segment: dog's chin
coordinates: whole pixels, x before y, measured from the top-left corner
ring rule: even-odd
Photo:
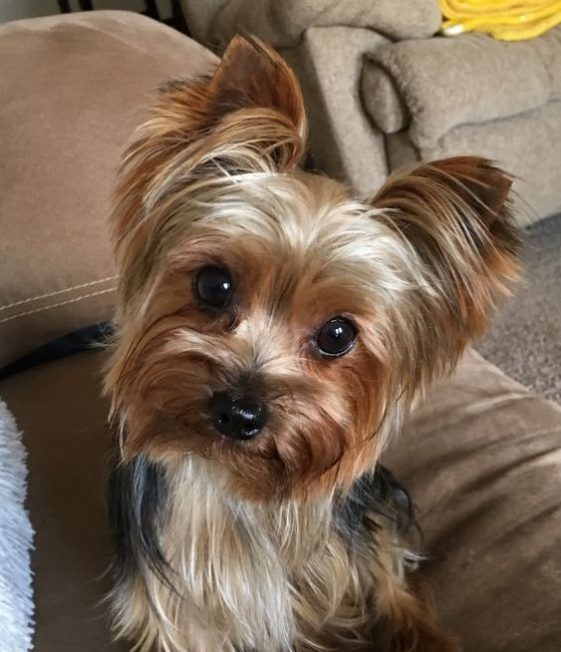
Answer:
[[[256,460],[256,464],[251,465],[251,472],[246,465],[235,468],[223,465],[217,461],[225,474],[225,487],[230,495],[236,496],[241,500],[259,503],[280,503],[288,500],[302,502],[319,500],[322,496],[329,496],[334,483],[332,478],[334,474],[332,469],[322,474],[305,474],[298,476],[290,471],[280,460]]]
[[[196,464],[204,479],[226,494],[236,496],[240,499],[258,502],[272,502],[290,499],[300,500],[313,499],[323,494],[329,494],[337,482],[338,459],[310,461],[308,468],[291,469],[290,463],[282,458],[276,438],[282,437],[282,433],[275,433],[269,430],[250,440],[240,441],[228,438],[215,430],[212,425],[202,421],[195,426],[178,418],[161,420],[156,424],[152,423],[148,430],[153,435],[148,439],[143,439],[142,446],[135,446],[133,441],[125,448],[125,457],[143,454],[164,467],[171,473],[181,473],[181,468],[188,464]]]

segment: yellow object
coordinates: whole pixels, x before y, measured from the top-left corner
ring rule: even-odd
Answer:
[[[486,33],[497,39],[508,41],[523,40],[537,37],[561,22],[561,0],[439,0],[440,7],[445,19],[441,28],[441,33],[450,36],[473,31],[478,31]]]

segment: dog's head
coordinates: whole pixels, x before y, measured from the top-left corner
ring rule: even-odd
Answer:
[[[321,176],[304,173],[298,166],[305,149],[305,115],[300,89],[292,72],[276,54],[257,41],[234,38],[213,76],[196,82],[171,84],[163,91],[155,113],[125,157],[113,227],[121,279],[117,340],[106,382],[121,429],[121,450],[125,458],[142,453],[171,466],[192,455],[208,458],[218,481],[244,497],[300,496],[346,486],[375,463],[387,433],[397,425],[400,413],[429,381],[453,366],[469,341],[483,331],[495,297],[517,273],[517,238],[508,213],[510,179],[486,160],[464,157],[423,165],[392,177],[371,201],[355,199],[349,189]]]

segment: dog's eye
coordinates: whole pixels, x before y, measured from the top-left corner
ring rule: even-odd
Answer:
[[[203,307],[219,310],[225,308],[228,304],[231,298],[233,290],[233,283],[231,275],[227,269],[216,266],[205,266],[196,273],[194,280],[194,293],[196,298]]]
[[[357,331],[353,323],[347,318],[341,316],[337,316],[324,323],[317,333],[315,340],[317,348],[322,355],[329,357],[339,357],[347,353],[353,346],[356,340]]]

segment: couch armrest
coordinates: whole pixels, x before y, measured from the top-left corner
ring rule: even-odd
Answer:
[[[445,133],[460,125],[486,122],[519,114],[539,108],[561,97],[561,75],[556,73],[561,66],[561,28],[541,38],[526,42],[503,43],[481,34],[468,34],[453,38],[435,38],[394,43],[369,54],[364,67],[362,86],[366,108],[376,125],[386,133],[393,133],[408,127],[411,139],[417,147],[433,146]]]
[[[388,40],[379,34],[370,30],[346,27],[309,28],[298,46],[280,51],[296,72],[302,85],[308,116],[310,140],[309,146],[317,166],[329,175],[348,183],[363,194],[368,195],[377,190],[387,177],[388,171],[383,134],[370,122],[362,107],[359,84],[365,54],[387,44]]]
[[[251,33],[278,47],[290,47],[297,44],[306,30],[316,27],[351,27],[372,29],[394,40],[410,38],[427,38],[436,33],[441,24],[441,13],[436,0],[345,0],[337,2],[330,0],[213,0],[201,3],[196,0],[181,0],[194,36],[200,41],[221,44],[227,42],[236,32],[243,31]]]

